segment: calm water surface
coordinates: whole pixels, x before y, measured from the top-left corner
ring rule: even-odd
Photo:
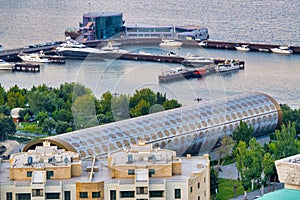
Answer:
[[[46,41],[63,40],[65,27],[78,27],[78,23],[82,20],[82,14],[90,11],[95,12],[122,12],[127,24],[138,23],[160,25],[174,24],[179,25],[200,25],[209,28],[210,38],[214,40],[283,44],[300,45],[300,27],[299,18],[300,0],[254,0],[250,1],[196,0],[185,1],[181,0],[173,1],[169,0],[163,1],[154,0],[150,2],[138,0],[112,0],[105,3],[93,0],[88,1],[80,0],[75,1],[65,0],[11,0],[0,2],[0,42],[6,48],[13,48]],[[100,97],[102,93],[108,90],[114,93],[132,94],[137,89],[147,87],[167,93],[168,98],[176,98],[185,105],[194,102],[194,98],[201,98],[206,101],[251,91],[258,91],[266,93],[272,96],[281,103],[287,103],[293,107],[300,107],[300,90],[298,89],[300,73],[300,55],[291,55],[285,56],[267,53],[250,52],[246,53],[226,50],[204,50],[200,48],[183,48],[171,50],[183,55],[189,52],[208,57],[232,58],[246,61],[246,69],[220,75],[216,74],[200,79],[186,80],[163,84],[158,84],[158,75],[164,70],[179,66],[175,64],[168,64],[114,60],[97,61],[89,60],[67,60],[66,65],[46,64],[42,65],[40,73],[15,73],[0,71],[0,82],[6,89],[16,84],[21,87],[30,88],[34,85],[45,84],[56,87],[65,82],[77,81],[92,89],[96,96]],[[156,46],[125,46],[124,48],[135,52],[141,49],[154,53],[159,53],[166,51]]]

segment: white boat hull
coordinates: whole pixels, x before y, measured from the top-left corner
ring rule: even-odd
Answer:
[[[13,64],[6,62],[0,59],[0,70],[11,70],[13,66]]]
[[[294,52],[291,50],[284,50],[276,48],[272,48],[274,49],[271,49],[271,52],[279,54],[291,54]]]

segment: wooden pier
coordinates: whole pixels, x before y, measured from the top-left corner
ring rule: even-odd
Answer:
[[[39,64],[23,63],[19,63],[15,64],[12,68],[12,71],[15,72],[15,71],[18,72],[34,72],[32,73],[40,72],[40,66]]]

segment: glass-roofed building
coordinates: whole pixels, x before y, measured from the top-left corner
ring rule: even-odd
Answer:
[[[273,131],[276,127],[280,126],[282,118],[282,112],[278,103],[271,96],[261,93],[249,93],[247,94],[239,95],[224,99],[217,100],[209,102],[202,102],[192,105],[139,117],[120,121],[104,125],[89,128],[59,135],[46,138],[53,144],[71,151],[78,152],[82,158],[86,158],[94,156],[106,156],[108,153],[130,147],[130,145],[143,141],[153,146],[176,151],[177,155],[207,153],[214,147],[220,137],[232,134],[233,130],[238,127],[241,120],[254,127],[255,135],[258,135]],[[36,145],[42,145],[42,140],[36,140],[26,145],[23,150],[34,149]]]

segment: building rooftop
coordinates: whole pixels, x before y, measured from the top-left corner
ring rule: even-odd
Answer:
[[[118,12],[95,12],[93,13],[87,13],[83,15],[83,17],[87,17],[91,18],[102,17],[119,16],[121,15],[122,17],[122,13]]]
[[[299,154],[297,155],[296,155],[284,158],[276,161],[278,163],[285,163],[296,164],[300,165],[300,154]]]
[[[66,151],[63,149],[57,149],[57,146],[50,146],[50,144],[48,141],[44,141],[44,146],[37,146],[35,150],[29,150],[28,152],[24,152],[13,154],[11,157],[12,162],[11,165],[12,168],[31,168],[33,167],[38,168],[42,168],[52,166],[58,166],[56,167],[70,165],[72,161],[73,162],[75,162],[72,158],[77,159],[76,163],[81,161],[78,161],[79,156],[78,153],[75,153],[70,151]]]

